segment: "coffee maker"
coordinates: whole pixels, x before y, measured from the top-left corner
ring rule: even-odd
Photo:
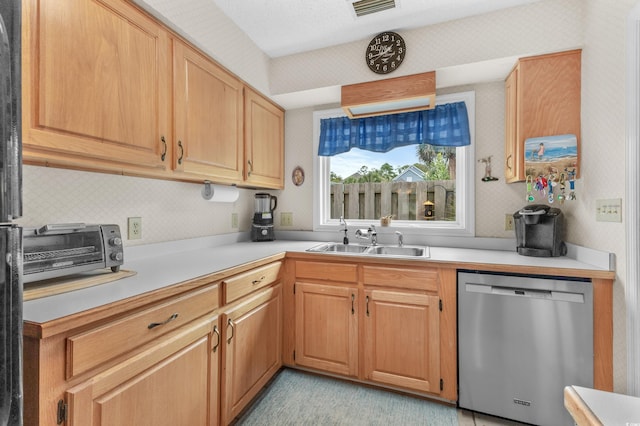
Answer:
[[[273,213],[277,205],[277,197],[266,193],[256,193],[254,201],[254,214],[251,232],[251,237],[252,241],[271,241],[275,239],[273,220]]]
[[[562,211],[557,208],[552,208],[546,205],[528,205],[513,214],[515,227],[517,243],[517,251],[520,255],[541,257],[564,256],[567,251],[566,244],[562,241],[564,229],[563,216]]]

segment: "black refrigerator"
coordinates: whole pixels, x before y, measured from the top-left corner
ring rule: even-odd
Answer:
[[[22,228],[11,221],[22,216],[22,168],[21,133],[21,0],[0,0],[0,198],[0,425],[23,425],[22,349],[22,269]]]

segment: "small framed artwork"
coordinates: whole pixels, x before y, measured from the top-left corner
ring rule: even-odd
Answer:
[[[561,173],[566,171],[575,170],[577,177],[579,174],[579,161],[577,139],[575,135],[570,134],[532,138],[526,139],[524,146],[525,173],[534,178],[541,175],[547,175],[551,173]]]
[[[304,182],[305,178],[304,170],[299,166],[298,166],[296,167],[295,167],[292,173],[292,179],[293,183],[297,186],[301,186]]]

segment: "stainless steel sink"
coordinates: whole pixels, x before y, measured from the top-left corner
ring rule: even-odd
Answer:
[[[381,255],[400,256],[425,257],[427,252],[427,247],[403,246],[387,246],[382,245],[378,246],[373,246],[368,249],[368,253],[373,254]]]
[[[406,257],[419,257],[428,258],[430,255],[429,246],[408,246],[378,245],[374,246],[352,245],[348,245],[337,243],[324,243],[305,250],[309,252],[326,253],[355,254],[371,256],[383,256]]]
[[[306,251],[313,252],[336,253],[362,253],[369,248],[368,246],[356,245],[348,245],[336,243],[324,243],[317,246],[307,249]]]

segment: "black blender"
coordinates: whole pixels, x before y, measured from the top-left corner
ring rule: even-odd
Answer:
[[[254,203],[254,214],[251,232],[251,237],[252,241],[271,241],[275,239],[273,220],[273,213],[277,205],[277,197],[266,193],[256,193]]]

